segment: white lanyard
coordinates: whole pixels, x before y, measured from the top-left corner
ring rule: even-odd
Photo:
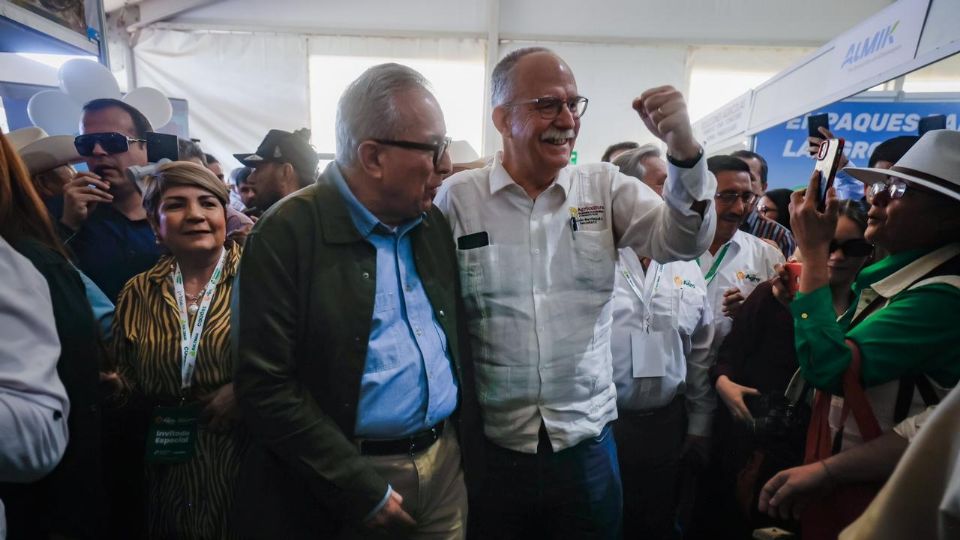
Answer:
[[[651,265],[656,265],[656,269],[654,279],[654,287],[649,299],[645,298],[641,289],[625,264],[621,264],[621,272],[630,287],[640,300],[642,309],[641,318],[644,322],[644,329],[649,332],[651,322],[651,316],[648,304],[655,296],[659,287],[663,269],[663,265],[651,260]]]
[[[196,364],[199,344],[205,320],[217,286],[222,276],[226,251],[222,250],[219,260],[208,283],[202,292],[202,301],[196,314],[192,332],[189,327],[189,318],[186,305],[186,300],[182,274],[178,263],[174,275],[174,291],[180,314],[181,352],[182,359],[181,372],[181,390],[187,389],[191,386]]]

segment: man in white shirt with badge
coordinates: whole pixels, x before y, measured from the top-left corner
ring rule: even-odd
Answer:
[[[761,282],[769,280],[776,274],[773,266],[786,263],[782,252],[771,244],[754,236],[739,230],[739,226],[746,218],[756,201],[756,195],[751,188],[752,176],[748,165],[738,158],[726,155],[719,155],[707,159],[708,167],[717,179],[717,192],[715,196],[717,223],[715,235],[708,251],[699,256],[697,260],[707,284],[708,299],[714,311],[715,327],[711,363],[720,345],[732,327],[732,317],[739,306]]]
[[[624,506],[623,538],[667,539],[673,531],[681,457],[691,450],[705,456],[716,400],[709,381],[707,359],[712,339],[712,311],[706,299],[706,285],[697,263],[679,261],[662,264],[645,257],[641,260],[631,248],[620,248],[613,305],[613,332],[611,340],[614,379],[617,389],[618,420],[613,424],[622,481]],[[658,149],[645,146],[622,154],[613,161],[622,173],[641,179],[658,194],[662,194],[666,168]]]
[[[436,202],[450,222],[456,242],[470,337],[476,364],[477,388],[487,441],[487,488],[479,497],[480,536],[487,538],[619,538],[622,498],[615,446],[609,424],[617,415],[610,349],[614,274],[618,248],[627,247],[661,262],[692,258],[705,250],[713,236],[715,215],[709,207],[716,183],[706,168],[700,145],[694,139],[682,95],[670,86],[649,90],[633,103],[650,132],[666,142],[671,163],[663,200],[637,179],[620,174],[611,164],[568,165],[588,99],[580,96],[570,66],[546,48],[528,48],[511,52],[499,62],[492,75],[493,122],[502,136],[504,149],[489,167],[460,173],[448,179]]]

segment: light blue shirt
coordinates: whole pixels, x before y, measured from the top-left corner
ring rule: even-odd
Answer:
[[[843,170],[837,172],[834,181],[834,186],[838,200],[845,200],[849,199],[857,201],[864,198],[864,184],[851,176]]]
[[[389,439],[401,437],[428,429],[449,416],[457,406],[458,384],[453,374],[446,336],[435,315],[416,268],[410,234],[423,220],[420,216],[393,228],[381,223],[351,192],[338,168],[334,165],[332,177],[347,205],[349,214],[358,231],[376,250],[376,292],[364,372],[362,377],[355,433],[357,437]]]

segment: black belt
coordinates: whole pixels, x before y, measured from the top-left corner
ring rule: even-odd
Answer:
[[[431,428],[404,438],[396,439],[361,439],[356,441],[361,455],[384,456],[389,455],[412,454],[428,449],[441,437],[445,422],[441,421]]]

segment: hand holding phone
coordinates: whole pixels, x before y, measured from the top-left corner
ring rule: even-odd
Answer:
[[[815,170],[821,173],[819,185],[819,190],[817,202],[817,209],[822,212],[825,208],[827,192],[832,186],[842,158],[845,141],[843,138],[831,138],[823,141],[820,145],[816,158]]]

